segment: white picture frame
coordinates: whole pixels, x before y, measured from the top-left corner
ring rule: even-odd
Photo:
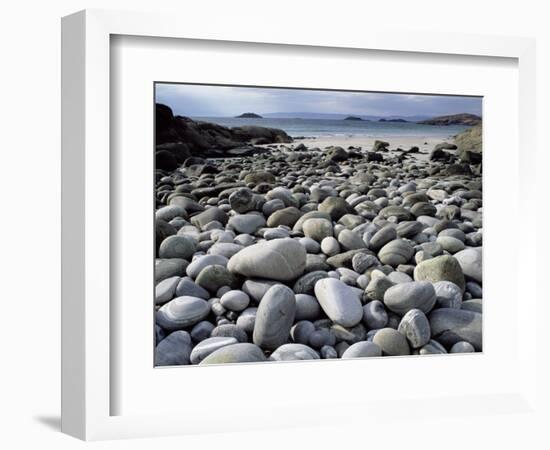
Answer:
[[[533,152],[535,148],[535,46],[533,40],[524,38],[477,36],[437,33],[408,33],[396,31],[362,30],[359,36],[355,32],[331,34],[312,29],[306,35],[297,30],[280,31],[279,27],[263,24],[238,27],[230,26],[210,30],[198,21],[183,21],[170,15],[87,10],[63,18],[62,106],[63,110],[62,159],[62,431],[86,440],[155,436],[207,432],[213,424],[175,412],[164,414],[113,414],[113,394],[120,386],[113,381],[113,360],[119,356],[112,346],[112,338],[117,332],[110,300],[114,290],[110,274],[113,243],[111,237],[112,214],[110,209],[112,180],[110,148],[113,144],[110,117],[112,102],[111,37],[121,36],[264,44],[280,44],[305,48],[328,48],[333,52],[364,49],[385,52],[408,53],[411,58],[432,55],[509,58],[517,61],[518,92],[517,105],[519,119],[514,118],[522,155],[517,183],[518,209],[526,220],[535,219],[529,195],[532,190],[529,174],[535,172]],[[333,423],[338,419],[351,420],[353,408],[361,408],[365,417],[383,416],[387,420],[392,420],[393,404],[412,414],[427,414],[436,407],[443,417],[449,416],[451,406],[455,415],[466,416],[472,403],[486,414],[497,414],[504,409],[519,413],[536,412],[536,346],[524,345],[520,355],[521,365],[514,380],[498,392],[487,393],[449,391],[448,396],[428,395],[420,402],[399,392],[387,403],[358,404],[350,400],[348,413],[307,403],[285,407],[285,399],[272,407],[272,424],[265,426],[248,416],[249,422],[235,426],[241,412],[237,411],[225,429],[257,429],[290,426],[307,426],[324,421]],[[517,315],[518,336],[514,346],[535,338],[536,330],[526,313]],[[353,361],[334,369],[338,363],[313,368],[306,363],[306,371],[331,370],[332,375],[341,376],[344,371],[360,370],[362,361]],[[536,251],[535,235],[526,237],[520,255],[534,255]],[[534,310],[537,299],[534,285],[522,301]],[[407,359],[397,358],[388,362],[396,372],[407,363]],[[256,375],[261,376],[268,370],[278,370],[282,375],[285,369],[266,369],[259,366],[254,368]],[[517,265],[517,280],[527,279],[526,269]],[[209,420],[217,423],[222,417],[214,415]],[[264,409],[257,417],[265,418],[268,411]],[[237,368],[219,368],[235,372]],[[457,359],[452,367],[462,364]],[[250,370],[250,365],[237,370]],[[518,295],[513,289],[509,295]]]

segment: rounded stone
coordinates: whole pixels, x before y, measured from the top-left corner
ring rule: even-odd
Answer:
[[[289,288],[283,285],[275,285],[268,290],[261,301],[257,311],[253,333],[253,342],[257,345],[264,349],[273,350],[287,342],[291,328],[294,322],[296,310],[296,302],[294,292]]]
[[[192,351],[190,356],[190,360],[191,364],[198,364],[209,355],[215,351],[225,346],[235,344],[239,341],[233,337],[211,337],[202,341],[194,347]]]
[[[200,342],[206,338],[210,337],[212,331],[216,326],[210,322],[206,320],[198,323],[194,325],[190,332],[191,337],[194,342]]]
[[[378,259],[374,255],[363,253],[358,253],[353,256],[352,261],[352,266],[354,271],[360,274],[364,273],[368,269],[379,264]]]
[[[461,305],[461,309],[475,312],[482,313],[482,299],[472,299],[464,301]]]
[[[211,331],[211,337],[231,337],[235,338],[239,342],[248,342],[248,337],[245,331],[240,328],[235,324],[229,323],[220,323]]]
[[[482,351],[482,314],[468,310],[445,308],[441,308],[433,311],[429,316],[430,325],[432,330],[432,335],[435,339],[449,349],[458,342],[465,341],[469,343],[478,351]]]
[[[319,328],[321,329],[316,330],[310,334],[309,339],[309,345],[315,349],[319,349],[325,345],[334,345],[336,342],[335,337],[328,330],[324,328]]]
[[[244,310],[250,304],[250,299],[248,295],[242,291],[236,290],[230,290],[221,296],[220,301],[225,308],[229,310],[238,312]]]
[[[384,356],[391,356],[410,355],[410,350],[409,345],[406,338],[396,330],[392,328],[383,328],[374,334],[373,342],[379,346]]]
[[[288,343],[290,344],[285,344],[279,347],[271,354],[270,359],[277,361],[309,360],[320,359],[318,353],[310,347],[304,344]]]
[[[306,250],[307,253],[314,254],[318,254],[320,251],[320,244],[316,241],[308,237],[304,237],[300,239],[299,240],[300,244],[303,245]]]
[[[383,303],[378,300],[374,300],[363,306],[363,321],[369,330],[374,329],[378,329],[386,327],[388,320],[388,315],[385,308]]]
[[[210,265],[216,265],[227,266],[228,259],[221,255],[205,255],[199,257],[195,259],[187,266],[186,271],[187,275],[194,279],[195,279],[204,268]]]
[[[454,256],[458,262],[463,271],[464,275],[480,283],[482,282],[482,247],[477,247],[475,248],[469,248],[461,251],[455,254]]]
[[[173,219],[177,217],[183,218],[187,218],[187,212],[182,206],[178,205],[169,205],[158,209],[155,213],[155,218],[158,220],[163,220],[169,223]]]
[[[252,299],[256,302],[260,302],[260,301],[267,291],[273,286],[281,283],[273,280],[261,279],[246,279],[242,285],[242,291],[246,293]]]
[[[174,235],[168,237],[161,242],[159,249],[159,258],[174,258],[189,259],[195,251],[196,246],[194,240],[186,236],[180,235]]]
[[[369,248],[375,251],[377,251],[383,247],[386,244],[396,239],[397,237],[397,232],[393,226],[385,226],[379,230],[370,238],[369,243]]]
[[[414,247],[406,241],[402,239],[396,239],[384,245],[377,255],[381,263],[390,265],[394,267],[408,262],[414,254]]]
[[[462,269],[457,259],[450,255],[442,255],[424,261],[417,265],[414,271],[414,279],[418,281],[429,281],[433,283],[440,281],[450,281],[454,283],[464,292],[465,286],[465,281]]]
[[[237,327],[250,334],[253,332],[255,322],[255,318],[257,313],[257,307],[250,307],[243,310],[237,319],[236,322]]]
[[[436,293],[431,283],[426,281],[401,283],[391,287],[384,293],[384,303],[388,309],[399,315],[404,315],[409,311],[413,309],[418,309],[425,313],[427,313],[432,310],[436,302]]]
[[[228,259],[243,249],[243,245],[235,243],[227,242],[218,242],[208,248],[208,253],[212,255],[218,255],[223,256]],[[237,236],[237,237],[244,236],[250,236],[247,234]],[[234,241],[238,240],[235,237]]]
[[[322,252],[328,256],[332,256],[336,255],[340,253],[340,245],[334,237],[330,236],[329,237],[325,237],[321,242],[321,248]]]
[[[470,353],[475,352],[475,348],[468,342],[464,341],[459,341],[452,346],[449,352],[450,353]]]
[[[345,251],[359,249],[367,247],[359,234],[347,229],[343,229],[338,235],[338,241],[342,247]]]
[[[265,241],[252,245],[241,250],[230,259],[227,266],[230,271],[247,277],[255,277],[266,278],[274,280],[285,281],[293,280],[302,274],[306,265],[306,252],[304,248],[298,241],[288,238]]]
[[[154,270],[155,274],[155,282],[157,283],[167,278],[175,276],[182,276],[185,272],[187,265],[189,264],[186,260],[178,258],[174,258],[170,259],[155,259],[155,266]]]
[[[229,219],[228,223],[228,227],[233,230],[241,234],[253,234],[260,228],[266,226],[266,222],[263,215],[250,213],[252,214],[239,214],[234,216]]]
[[[165,279],[159,282],[155,287],[155,304],[163,304],[170,300],[174,297],[177,286],[181,278],[178,276],[174,276]]]
[[[291,206],[286,208],[278,210],[272,213],[269,217],[267,221],[267,226],[273,228],[283,225],[289,227],[293,227],[303,213],[295,207]]]
[[[380,347],[376,343],[368,341],[362,341],[354,344],[347,348],[342,355],[342,359],[358,358],[367,357],[377,357],[382,356],[382,351]]]
[[[203,299],[196,297],[182,296],[184,297],[178,297],[172,300],[160,307],[156,314],[156,321],[160,326],[166,330],[176,330],[185,328],[193,325],[199,322],[209,314],[210,310],[210,304]]]
[[[229,196],[229,202],[231,207],[235,212],[240,213],[245,213],[254,209],[256,205],[256,201],[253,193],[250,189],[246,188],[240,188],[235,191]]]
[[[179,330],[171,333],[165,338],[159,342],[155,349],[155,366],[186,365],[190,364],[191,344],[191,338],[186,331]]]
[[[449,281],[440,281],[432,284],[436,293],[436,304],[438,308],[449,308],[460,309],[462,304],[463,293],[459,287],[455,284]]]
[[[314,296],[306,294],[295,294],[296,304],[296,310],[295,319],[296,321],[303,320],[314,320],[320,317],[321,312],[321,308],[318,301]]]
[[[398,331],[404,335],[412,348],[420,348],[429,342],[431,335],[431,331],[429,322],[424,312],[418,309],[412,309],[406,313],[401,320],[398,327]]]
[[[405,221],[398,224],[396,228],[396,232],[399,237],[404,238],[410,238],[421,232],[425,227],[423,224],[417,221]]]
[[[447,352],[444,346],[442,345],[438,342],[434,340],[431,340],[419,350],[419,354],[421,355],[436,354],[446,354]]]
[[[451,236],[442,236],[440,235],[436,241],[443,249],[451,254],[455,254],[455,253],[459,252],[465,248],[463,241]]]
[[[338,221],[343,215],[350,213],[355,214],[356,212],[343,198],[339,197],[327,197],[320,205],[319,203],[318,211],[328,213],[334,221]]]
[[[218,349],[209,355],[200,362],[200,365],[220,364],[229,363],[256,362],[261,362],[267,360],[261,348],[251,343],[238,343],[236,344],[228,345]]]
[[[305,274],[296,281],[293,287],[294,292],[297,294],[307,294],[312,295],[314,292],[314,287],[317,281],[324,278],[328,278],[328,273],[322,269],[317,271],[309,272]]]
[[[321,218],[310,218],[303,222],[302,227],[304,235],[317,241],[320,242],[327,237],[333,236],[333,226],[331,221]]]
[[[322,309],[332,321],[345,327],[352,327],[356,325],[361,321],[363,314],[362,308],[358,293],[353,289],[339,280],[332,278],[325,278],[316,282],[314,290],[316,297]]]
[[[395,285],[387,276],[381,275],[383,276],[372,277],[371,275],[371,280],[365,289],[365,293],[368,299],[377,300],[383,300],[386,291],[390,288]]]
[[[334,359],[338,358],[338,354],[336,349],[334,347],[327,345],[326,345],[321,348],[320,352],[322,360],[323,359]]]
[[[397,205],[391,205],[382,209],[379,214],[383,218],[387,219],[390,217],[396,217],[398,221],[408,221],[413,219],[413,217],[409,210],[401,206]]]
[[[233,285],[234,281],[234,277],[225,266],[217,265],[208,265],[200,272],[195,281],[195,283],[212,293],[215,293],[220,287]]]
[[[211,297],[207,290],[198,285],[189,277],[184,277],[180,279],[174,294],[178,297],[187,296],[203,298],[203,299],[207,300]]]
[[[291,328],[290,335],[292,340],[296,343],[307,344],[309,340],[310,335],[315,331],[315,327],[313,323],[307,320],[303,320],[298,322]]]

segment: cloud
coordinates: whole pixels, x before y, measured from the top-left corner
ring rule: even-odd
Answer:
[[[191,116],[232,116],[247,112],[255,112],[261,114],[287,112],[309,112],[331,114],[347,114],[388,116],[393,115],[408,116],[419,115],[432,116],[467,112],[481,115],[481,98],[479,97],[361,92],[311,90],[226,86],[172,84],[156,84],[156,101],[170,106],[176,114]]]

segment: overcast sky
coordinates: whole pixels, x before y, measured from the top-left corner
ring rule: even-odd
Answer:
[[[260,114],[288,112],[302,112],[336,114],[373,115],[388,116],[394,115],[407,116],[434,116],[466,112],[481,115],[481,98],[477,97],[395,94],[355,92],[322,91],[291,89],[257,88],[172,84],[156,84],[156,101],[170,106],[176,114],[188,116],[199,116],[212,117],[235,116],[245,112],[252,112]]]

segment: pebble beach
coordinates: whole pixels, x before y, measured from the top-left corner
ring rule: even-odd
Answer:
[[[482,191],[481,158],[465,160],[452,140],[408,140],[404,136],[397,143],[375,138],[371,141],[316,139],[295,140],[290,143],[263,144],[258,154],[210,158],[190,155],[174,170],[157,169],[155,191],[156,201],[155,320],[156,366],[219,364],[482,352]]]

